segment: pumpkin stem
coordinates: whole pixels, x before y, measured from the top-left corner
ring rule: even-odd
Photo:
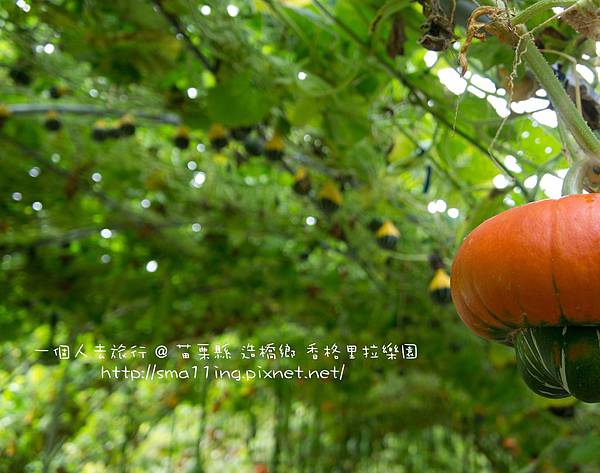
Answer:
[[[568,171],[564,179],[562,190],[562,194],[563,196],[575,194],[580,194],[583,192],[585,179],[592,166],[592,162],[587,159],[575,161]]]
[[[600,156],[600,142],[589,127],[560,82],[555,75],[552,69],[536,46],[530,33],[526,31],[525,26],[519,26],[520,36],[516,54],[521,55],[524,60],[548,94],[559,119],[562,120],[578,145],[587,156],[595,160]]]

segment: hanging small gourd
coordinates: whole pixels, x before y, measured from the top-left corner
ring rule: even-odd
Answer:
[[[56,131],[60,130],[62,126],[62,124],[59,117],[57,112],[53,111],[49,111],[46,117],[44,124],[45,128],[49,131],[55,132]]]
[[[279,160],[283,157],[284,143],[283,138],[278,133],[274,133],[272,137],[265,143],[265,155],[268,159],[273,160]]]
[[[16,65],[10,69],[9,75],[16,85],[28,86],[32,81],[31,75],[27,67],[28,66]]]
[[[400,234],[399,230],[395,226],[390,220],[386,220],[376,231],[376,236],[377,242],[382,249],[393,250],[396,246],[399,240]]]
[[[190,144],[190,140],[189,131],[185,126],[180,126],[177,130],[175,135],[173,141],[176,147],[182,150],[187,149]]]
[[[120,118],[119,123],[119,131],[122,136],[134,136],[136,128],[133,116],[128,113]]]
[[[8,107],[8,106],[0,104],[0,128],[3,127],[6,121],[10,116],[11,115],[11,111]]]
[[[326,212],[330,213],[335,211],[341,206],[343,199],[342,195],[338,188],[337,184],[333,181],[330,180],[325,183],[319,194],[319,202],[322,209]]]
[[[299,167],[294,176],[294,180],[293,189],[297,194],[302,195],[307,195],[310,191],[312,186],[310,178],[307,171],[305,167]]]
[[[227,146],[228,142],[227,132],[225,128],[220,124],[216,123],[210,126],[208,133],[208,138],[211,145],[215,150],[220,150]]]
[[[236,127],[231,130],[231,134],[232,138],[238,141],[243,141],[252,131],[252,127],[250,126],[243,126],[239,127]]]
[[[106,123],[102,120],[98,120],[94,125],[92,129],[92,138],[94,141],[101,142],[107,139]]]
[[[450,277],[446,271],[445,266],[441,257],[437,253],[433,253],[430,257],[429,260],[431,266],[434,271],[434,275],[429,285],[428,291],[433,302],[442,305],[447,304],[451,302],[451,282]]]
[[[248,156],[260,156],[264,151],[264,146],[261,138],[250,136],[248,136],[244,139],[243,144],[244,148]]]
[[[57,86],[52,86],[49,90],[49,94],[52,99],[59,99],[63,97],[67,94],[67,90],[68,91],[66,87],[62,85],[55,85]]]
[[[113,139],[117,139],[121,137],[121,132],[120,127],[118,123],[113,123],[112,125],[106,128],[106,133],[107,137]]]
[[[587,402],[600,402],[600,306],[597,301],[600,291],[600,194],[575,194],[556,200],[544,200],[508,210],[486,221],[467,236],[456,255],[452,270],[452,296],[458,312],[465,324],[480,336],[514,346],[520,371],[529,388],[542,396],[556,398],[572,396]]]

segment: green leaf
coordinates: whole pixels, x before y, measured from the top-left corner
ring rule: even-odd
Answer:
[[[471,211],[457,233],[457,244],[461,242],[464,237],[486,220],[503,211],[506,207],[504,200],[506,194],[509,188],[505,189],[494,189],[473,209]]]
[[[369,34],[374,34],[381,22],[390,16],[400,11],[409,6],[411,2],[408,0],[387,0],[386,2],[377,12],[369,27]]]
[[[240,75],[231,78],[211,89],[206,98],[208,113],[213,122],[220,123],[228,127],[233,127],[253,125],[261,121],[268,113],[275,102],[276,98],[268,83],[256,80],[249,75]]]

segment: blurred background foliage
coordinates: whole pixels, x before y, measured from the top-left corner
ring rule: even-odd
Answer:
[[[451,3],[361,0],[152,1],[22,0],[1,2],[0,11],[0,339],[0,472],[509,472],[598,472],[599,412],[593,405],[538,398],[527,390],[517,373],[512,349],[479,340],[464,327],[450,304],[435,304],[427,288],[434,274],[429,258],[436,253],[448,267],[461,237],[484,219],[511,206],[557,194],[566,167],[548,100],[526,71],[518,67],[509,108],[507,72],[514,70],[512,49],[491,38],[470,48],[470,72],[462,79],[457,71],[458,41],[474,3],[460,0],[456,6],[456,38],[443,36],[430,15],[430,9],[448,15]],[[418,360],[348,360],[344,381],[127,381],[100,379],[98,366],[115,367],[121,360],[95,360],[92,349],[97,343],[170,347],[171,354],[161,365],[181,368],[198,362],[180,359],[177,343],[290,344],[298,350],[295,360],[223,360],[222,367],[331,366],[332,360],[311,360],[306,345],[414,343],[420,348]],[[596,46],[556,19],[535,35],[566,87],[581,81],[588,110],[595,110]],[[87,347],[90,357],[60,362],[50,353],[35,352],[61,344]],[[392,221],[400,236],[390,250],[379,247],[375,231],[384,220]],[[340,192],[338,211],[323,211],[320,191],[331,185]],[[549,9],[530,21],[534,26],[553,16]],[[514,1],[510,8],[524,9],[528,2]],[[304,183],[293,186],[300,167]]]

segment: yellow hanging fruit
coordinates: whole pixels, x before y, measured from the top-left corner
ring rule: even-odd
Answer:
[[[48,131],[59,131],[62,126],[62,124],[59,117],[57,112],[53,111],[49,111],[47,115],[44,123],[45,127]]]
[[[52,86],[49,90],[50,97],[54,99],[58,99],[64,97],[67,93],[68,92],[67,88],[63,85],[58,85],[56,86]]]
[[[183,150],[188,148],[190,143],[189,131],[185,126],[180,126],[177,130],[173,141],[176,147]]]
[[[450,281],[450,277],[443,268],[436,269],[433,277],[429,285],[429,293],[433,301],[438,304],[446,304],[451,302]]]
[[[319,194],[319,201],[321,206],[324,211],[329,212],[333,212],[341,206],[343,199],[342,195],[337,186],[335,182],[331,181],[327,181]]]
[[[220,150],[225,147],[228,143],[227,130],[220,124],[216,123],[210,126],[208,133],[208,138],[210,143],[215,150]]]
[[[400,235],[399,231],[390,220],[386,220],[379,228],[376,232],[376,236],[379,246],[384,249],[390,250],[394,249],[399,240]]]
[[[104,121],[102,120],[98,120],[94,125],[93,129],[92,130],[92,136],[93,140],[98,141],[104,141],[107,137],[106,125]]]
[[[136,129],[134,119],[131,114],[126,114],[120,118],[119,123],[119,130],[122,136],[131,136],[135,134]]]
[[[306,195],[310,192],[311,188],[311,181],[307,171],[305,167],[300,167],[296,172],[294,176],[294,181],[293,188],[295,192],[301,195]]]
[[[278,160],[283,157],[284,143],[283,138],[276,132],[265,144],[264,148],[266,157],[271,160]]]
[[[8,106],[0,104],[0,127],[2,127],[10,116],[11,115],[11,111],[8,107]]]

